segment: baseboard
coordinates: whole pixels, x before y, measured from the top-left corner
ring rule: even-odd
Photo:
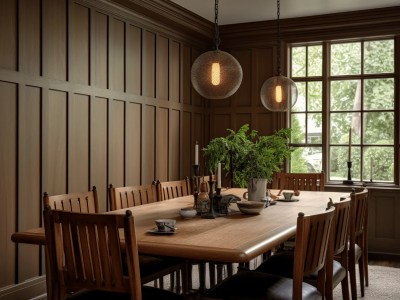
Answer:
[[[372,260],[374,259],[377,260],[381,260],[394,261],[399,262],[400,260],[400,254],[387,253],[373,252],[369,252],[368,254],[368,258]]]
[[[46,299],[46,280],[45,276],[39,276],[41,277],[36,277],[25,281],[19,284],[13,285],[8,286],[0,289],[0,300],[26,300],[28,299],[33,300],[37,300]]]

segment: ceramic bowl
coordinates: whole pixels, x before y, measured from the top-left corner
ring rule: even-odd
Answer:
[[[265,202],[255,201],[240,201],[242,202],[237,202],[237,205],[240,211],[245,214],[259,214],[265,207]]]
[[[284,199],[287,200],[291,200],[292,196],[293,198],[294,192],[284,191],[286,192],[283,192]]]
[[[180,215],[185,219],[189,219],[195,217],[197,215],[197,211],[194,209],[190,207],[186,207],[188,208],[182,208],[180,211]]]

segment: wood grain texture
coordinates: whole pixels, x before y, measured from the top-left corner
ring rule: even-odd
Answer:
[[[0,54],[0,67],[5,69],[12,70],[17,70],[17,42],[18,38],[17,33],[17,0],[11,0],[9,1],[0,1]]]
[[[141,104],[133,103],[127,103],[126,110],[127,108],[126,117],[126,143],[126,171],[125,169],[126,176],[125,185],[131,186],[136,185],[140,185],[141,179],[141,143],[142,139],[141,132],[141,122],[142,124],[141,115]]]
[[[20,45],[19,50],[19,70],[35,76],[40,75],[41,69],[40,37],[41,33],[40,4],[40,0],[20,0],[19,3],[19,41]]]
[[[90,188],[89,179],[89,149],[90,145],[89,134],[89,126],[90,122],[89,115],[89,97],[86,95],[73,94],[69,100],[68,124],[68,191],[84,191]]]
[[[4,271],[0,273],[0,286],[10,285],[14,282],[15,270],[14,266],[15,252],[15,247],[10,240],[10,235],[16,230],[15,226],[16,222],[16,204],[17,170],[17,147],[17,126],[17,88],[16,84],[4,82],[0,81],[0,92],[2,96],[0,103],[0,167],[0,202],[2,208],[0,212],[0,241],[0,264]]]
[[[91,127],[90,136],[90,182],[91,186],[96,185],[99,201],[99,212],[103,212],[107,210],[107,173],[108,175],[107,164],[108,151],[107,147],[108,143],[107,130],[107,122],[103,122],[108,118],[108,99],[97,97],[90,100],[90,129]]]
[[[19,101],[19,132],[18,173],[20,174],[18,185],[18,201],[19,209],[18,226],[19,230],[25,230],[39,226],[41,222],[41,191],[40,187],[41,169],[40,160],[35,159],[41,155],[40,148],[40,128],[41,106],[41,89],[37,87],[24,87],[21,93]],[[23,281],[39,275],[39,247],[27,245],[20,245],[18,248],[18,281]]]
[[[43,9],[42,14],[43,21],[42,43],[43,75],[54,79],[65,80],[67,79],[67,4],[66,0],[43,0],[42,5]]]
[[[70,42],[69,65],[69,80],[77,83],[89,85],[89,80],[90,44],[90,12],[89,8],[76,3],[72,3],[70,11],[71,12],[70,21],[70,34],[69,38]]]

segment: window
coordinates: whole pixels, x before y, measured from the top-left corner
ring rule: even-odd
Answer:
[[[329,181],[342,181],[347,179],[347,161],[352,161],[352,180],[357,181],[368,181],[394,183],[395,177],[395,129],[395,80],[394,39],[383,39],[325,42],[316,44],[294,45],[290,46],[291,76],[298,86],[298,100],[291,110],[289,119],[292,132],[291,145],[295,148],[290,161],[290,172],[316,172],[325,171]]]

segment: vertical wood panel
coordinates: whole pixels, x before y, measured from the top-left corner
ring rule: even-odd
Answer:
[[[169,180],[176,180],[180,179],[179,175],[180,165],[181,164],[180,159],[180,111],[178,110],[170,110],[169,133],[169,152],[168,161],[169,165],[168,172],[168,176]]]
[[[94,78],[95,86],[102,88],[108,88],[108,16],[98,12],[96,12],[95,17],[95,43],[93,51],[95,58],[95,74],[91,74]]]
[[[76,94],[70,98],[69,102],[68,127],[69,125],[68,135],[69,133],[68,142],[68,192],[83,192],[90,189],[89,184],[89,114],[89,96]]]
[[[148,31],[143,31],[143,43],[142,60],[143,58],[142,65],[142,90],[143,96],[155,97],[155,34]]]
[[[232,129],[231,116],[228,114],[216,114],[213,119],[213,124],[212,129],[213,127],[212,138],[213,138],[221,136],[226,136],[228,133],[227,129],[229,128]]]
[[[142,141],[143,145],[142,152],[143,153],[142,158],[143,163],[142,168],[142,184],[150,184],[155,178],[156,180],[154,171],[155,167],[155,129],[156,107],[148,105],[144,105],[144,118],[143,122],[144,130],[144,135]]]
[[[252,54],[251,50],[240,50],[230,53],[237,59],[240,64],[242,68],[243,73],[243,77],[242,82],[239,88],[232,96],[232,101],[235,106],[251,106],[252,84],[252,80],[251,76],[252,72]]]
[[[110,113],[109,154],[109,182],[115,186],[124,186],[124,167],[125,161],[124,148],[125,132],[124,128],[125,116],[125,102],[116,100],[111,101]]]
[[[72,3],[72,14],[70,17],[71,22],[70,47],[71,51],[69,64],[70,76],[70,80],[77,83],[89,85],[89,63],[90,55],[89,57],[90,27],[90,9],[76,3]]]
[[[162,36],[157,36],[156,51],[157,55],[156,60],[156,95],[157,99],[168,100],[168,84],[169,80],[168,75],[169,75],[168,71],[169,61],[169,43],[168,39]]]
[[[191,81],[191,66],[194,61],[198,56],[202,54],[197,50],[192,48],[192,55],[189,72],[189,76],[184,79],[184,80],[188,80],[188,84],[187,82],[186,84],[190,85],[191,91],[191,97],[190,102],[187,102],[187,104],[191,104],[190,103],[195,106],[202,106],[202,97],[192,88]]]
[[[40,17],[40,0],[19,0],[19,41],[20,45],[19,50],[19,70],[28,74],[38,76],[40,75],[41,60],[40,45],[41,30],[40,25],[41,20]]]
[[[0,1],[0,62],[0,67],[6,69],[13,70],[17,69],[17,0],[9,0],[7,1]]]
[[[250,114],[236,114],[235,117],[235,126],[232,126],[231,124],[233,130],[237,131],[241,126],[245,124],[249,124],[251,126],[252,115]],[[257,129],[258,131],[258,128]]]
[[[43,64],[43,75],[49,77],[61,80],[66,80],[67,76],[67,42],[66,44],[67,36],[67,22],[66,18],[67,14],[67,5],[66,0],[42,0],[43,4],[43,58],[42,56]]]
[[[182,49],[182,75],[180,81],[181,81],[182,89],[181,93],[182,99],[181,97],[180,101],[186,104],[190,104],[191,102],[191,90],[192,90],[190,77],[191,79],[191,61],[192,63],[191,54],[191,48],[183,44]]]
[[[110,52],[112,53],[111,62],[111,75],[110,82],[112,83],[111,88],[115,90],[121,91],[125,91],[125,38],[125,23],[122,21],[117,19],[113,19],[112,34],[112,41],[113,41],[110,45]]]
[[[40,180],[41,176],[40,159],[40,125],[41,103],[41,89],[36,87],[26,87],[19,99],[19,134],[18,171],[19,175],[18,184],[18,216],[18,230],[25,230],[40,226],[41,212],[41,201]],[[39,247],[31,245],[20,244],[18,248],[18,278],[19,282],[26,280],[39,274],[39,263],[38,259],[32,259],[39,257]]]
[[[191,172],[191,167],[194,162],[194,146],[195,140],[194,142],[192,138],[192,134],[191,113],[184,110],[182,118],[182,138],[181,142],[182,146],[181,147],[182,152],[181,155],[182,173],[180,175],[181,178],[184,178],[186,176],[190,176]],[[202,165],[200,169],[201,174],[205,171]]]
[[[141,122],[142,124],[141,115],[141,104],[133,103],[127,103],[126,134],[126,186],[136,185],[140,185],[141,181],[140,179],[141,171]]]
[[[43,192],[47,192],[51,195],[63,194],[67,192],[66,184],[67,180],[67,164],[66,160],[67,154],[67,126],[66,122],[67,110],[67,93],[53,90],[48,90],[43,100],[43,150]]]
[[[126,91],[137,95],[141,94],[141,56],[141,29],[132,25],[127,26],[126,64]]]
[[[254,54],[254,60],[253,64],[255,71],[254,69],[256,75],[253,79],[253,85],[254,83],[253,90],[260,91],[263,84],[266,80],[274,75],[276,71],[274,71],[275,61],[274,63],[273,48],[268,48],[266,49],[259,49],[253,50]],[[262,106],[259,94],[254,93],[252,99],[253,104],[260,106]]]
[[[273,113],[266,112],[268,113],[260,114],[256,114],[255,117],[255,127],[258,131],[260,135],[269,135],[273,134],[274,128],[274,122]]]
[[[15,251],[15,246],[10,239],[11,234],[15,231],[16,201],[16,188],[17,184],[16,173],[16,155],[17,151],[16,146],[16,141],[17,133],[16,129],[17,111],[17,88],[16,84],[0,82],[0,93],[2,96],[0,103],[0,176],[0,232],[0,263],[2,270],[0,273],[0,286],[11,285],[14,281],[15,271],[14,267]]]
[[[180,100],[180,82],[179,78],[181,65],[180,60],[180,44],[175,41],[170,42],[169,66],[169,99],[170,101],[179,102]]]
[[[398,200],[391,197],[383,197],[385,196],[379,198],[379,205],[377,205],[375,209],[376,214],[375,231],[375,238],[394,238],[395,232],[395,221],[396,217],[395,202]]]
[[[91,184],[97,187],[99,202],[99,211],[102,212],[106,211],[107,189],[107,123],[108,101],[106,98],[95,97],[97,98],[91,99],[90,116],[90,162]]]
[[[159,108],[157,112],[157,131],[156,154],[156,178],[161,181],[168,181],[168,161],[169,153],[168,155],[169,145],[169,113],[168,109],[164,108]]]

